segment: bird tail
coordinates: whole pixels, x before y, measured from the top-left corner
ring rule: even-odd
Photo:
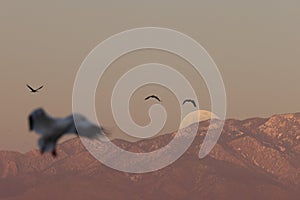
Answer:
[[[112,130],[111,132],[112,128],[109,128],[105,127],[107,128],[101,127],[101,131],[104,135],[108,136],[112,134]]]

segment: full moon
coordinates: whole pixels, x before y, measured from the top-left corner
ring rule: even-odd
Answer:
[[[213,113],[209,111],[205,110],[197,110],[190,113],[186,116],[185,116],[180,125],[180,129],[190,126],[191,124],[199,122],[204,121],[211,119],[219,119],[219,117]]]

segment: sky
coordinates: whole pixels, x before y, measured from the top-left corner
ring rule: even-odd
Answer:
[[[24,152],[36,147],[36,141],[37,135],[28,131],[27,116],[34,109],[38,107],[44,107],[51,115],[63,117],[72,113],[72,91],[76,73],[87,54],[99,43],[114,34],[133,28],[149,26],[163,27],[176,30],[188,35],[201,44],[208,52],[218,66],[223,78],[227,95],[227,117],[241,119],[252,117],[267,117],[275,114],[300,112],[300,106],[299,76],[300,72],[300,39],[299,14],[300,2],[295,0],[281,1],[277,0],[253,1],[178,1],[170,0],[160,1],[156,0],[148,1],[142,0],[128,1],[49,1],[45,2],[29,0],[25,1],[13,1],[3,0],[0,7],[0,81],[2,88],[0,111],[1,124],[0,133],[0,150],[15,150]],[[192,75],[189,64],[175,56],[165,52],[147,50],[131,53],[115,61],[112,66],[111,76],[115,79],[125,70],[137,64],[155,61],[165,63],[183,70],[188,74]],[[148,119],[146,112],[150,104],[145,105],[138,101],[149,91],[154,90],[164,99],[173,99],[163,103],[170,112],[179,112],[174,108],[174,97],[163,89],[156,86],[148,86],[141,89],[132,100],[131,105],[133,116],[140,124],[146,123]],[[200,83],[194,87],[200,91],[197,95],[204,109],[210,110],[205,83]],[[114,126],[110,115],[106,113],[107,106],[99,104],[99,114],[109,126]],[[26,87],[26,83],[36,87],[44,85],[43,90],[37,94],[31,94]],[[172,131],[174,128],[172,120],[163,131]],[[105,116],[100,112],[105,109]],[[97,97],[100,103],[102,97]]]

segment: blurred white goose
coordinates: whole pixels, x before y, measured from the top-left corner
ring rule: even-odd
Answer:
[[[34,131],[43,136],[38,140],[38,144],[41,154],[45,152],[51,152],[54,157],[57,155],[56,150],[56,145],[59,138],[66,134],[72,133],[78,135],[79,132],[81,137],[82,136],[92,139],[95,139],[106,134],[103,128],[95,125],[86,119],[83,115],[77,114],[73,114],[65,118],[53,118],[46,113],[42,108],[38,108],[31,113],[28,118],[29,122],[29,127],[30,131]],[[76,127],[75,124],[75,120],[76,122]]]

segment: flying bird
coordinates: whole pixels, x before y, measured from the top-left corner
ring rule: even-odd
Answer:
[[[191,99],[187,99],[183,101],[182,105],[185,105],[183,104],[190,102],[188,103],[192,103],[194,107],[197,107],[195,101]]]
[[[56,145],[58,140],[65,134],[74,134],[82,136],[92,139],[96,139],[100,136],[104,136],[105,132],[103,128],[93,124],[81,114],[73,114],[65,118],[54,118],[48,115],[42,108],[38,108],[31,113],[28,118],[29,126],[29,131],[34,131],[42,136],[38,139],[38,144],[41,154],[45,152],[51,152],[54,158],[57,156],[56,149]]]
[[[42,86],[38,87],[40,88],[35,89],[31,87],[31,86],[27,84],[26,86],[30,89],[32,93],[36,93],[37,92],[41,89],[44,87]]]
[[[161,102],[160,98],[158,96],[154,95],[149,95],[151,96],[148,96],[144,99],[147,100],[151,98],[153,98],[159,101],[160,102]]]

